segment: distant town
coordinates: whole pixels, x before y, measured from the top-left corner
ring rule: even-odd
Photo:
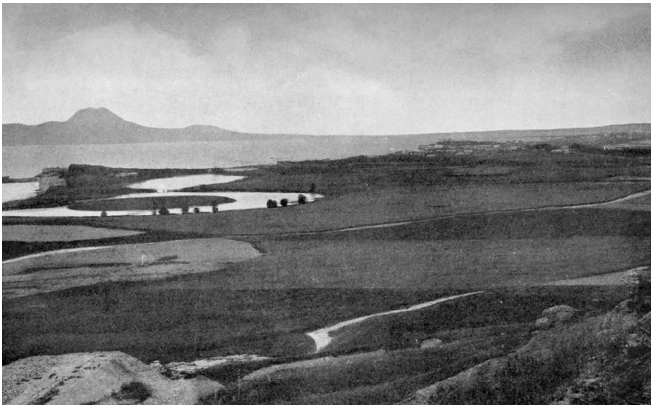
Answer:
[[[609,133],[594,135],[560,137],[538,138],[534,141],[527,142],[522,140],[501,142],[483,141],[468,141],[444,140],[429,144],[419,145],[416,150],[401,150],[393,151],[397,155],[432,157],[442,154],[466,155],[478,152],[509,151],[516,151],[526,149],[542,150],[554,153],[568,154],[574,151],[607,151],[629,153],[650,153],[650,134],[639,132]]]

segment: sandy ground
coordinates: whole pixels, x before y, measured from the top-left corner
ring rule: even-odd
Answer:
[[[113,246],[96,248],[85,248],[38,254],[4,262],[2,273],[2,291],[3,297],[11,298],[110,281],[136,281],[162,278],[178,275],[198,273],[218,270],[226,263],[238,262],[257,257],[261,254],[248,243],[231,240],[214,238]]]
[[[425,308],[444,302],[472,295],[482,293],[482,291],[468,293],[447,297],[446,297],[412,306],[407,308],[379,313],[369,315],[341,322],[337,324],[305,334],[313,339],[316,345],[316,352],[319,352],[326,348],[330,343],[332,338],[331,338],[330,333],[346,326],[352,325],[373,317],[409,312]]]

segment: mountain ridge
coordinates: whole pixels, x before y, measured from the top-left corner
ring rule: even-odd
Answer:
[[[501,130],[388,135],[314,135],[292,134],[263,134],[238,132],[210,125],[192,125],[182,128],[160,128],[143,126],[123,119],[106,108],[85,108],[78,111],[66,121],[50,121],[35,125],[27,125],[18,123],[2,124],[2,137],[4,146],[48,145],[133,144],[138,143],[205,142],[236,140],[261,140],[266,139],[327,137],[334,138],[366,138],[372,140],[380,138],[413,138],[418,143],[423,143],[446,139],[471,140],[479,139],[492,140],[506,140],[545,137],[572,136],[576,135],[585,136],[597,134],[626,132],[649,134],[651,125],[647,123],[622,124],[583,128],[568,128],[521,130]]]

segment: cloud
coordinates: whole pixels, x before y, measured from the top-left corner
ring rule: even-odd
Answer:
[[[61,7],[3,7],[3,55],[3,118],[5,122],[39,123],[49,120],[64,120],[84,106],[105,106],[131,121],[153,126],[180,127],[195,124],[210,124],[247,132],[380,134],[504,128],[570,126],[643,120],[650,112],[650,16],[647,5],[384,5],[169,5]]]
[[[650,60],[650,40],[651,36],[650,17],[650,11],[646,11],[627,17],[612,19],[603,26],[592,30],[568,33],[557,37],[556,42],[561,46],[561,58],[563,63],[572,65],[574,67],[612,63],[622,59],[629,55],[633,55]]]

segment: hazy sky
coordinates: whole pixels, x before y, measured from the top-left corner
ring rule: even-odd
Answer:
[[[147,126],[172,127],[206,124],[245,132],[331,134],[385,134],[590,126],[650,121],[650,4],[516,5],[279,5],[275,4],[253,5],[123,5],[3,4],[3,123],[17,122],[35,124],[51,120],[65,120],[82,107],[106,107],[125,119]]]

